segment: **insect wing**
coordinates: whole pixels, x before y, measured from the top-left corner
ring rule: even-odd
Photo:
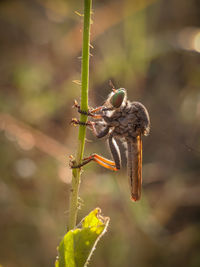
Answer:
[[[142,142],[141,135],[138,135],[137,138],[128,141],[128,171],[129,181],[131,193],[131,199],[134,201],[138,201],[141,197],[142,177]]]

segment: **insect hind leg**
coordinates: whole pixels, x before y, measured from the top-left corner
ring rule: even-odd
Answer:
[[[115,164],[116,163],[103,157],[97,154],[92,154],[92,155],[88,157],[83,159],[82,163],[78,164],[79,165],[70,164],[70,166],[72,169],[75,168],[80,168],[87,164],[91,161],[94,161],[100,165],[108,169],[115,171],[119,170],[118,169]]]

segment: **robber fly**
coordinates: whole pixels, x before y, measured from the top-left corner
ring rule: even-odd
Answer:
[[[91,161],[95,161],[102,166],[111,170],[116,171],[120,169],[121,165],[121,157],[119,148],[115,139],[119,139],[122,141],[127,143],[128,158],[127,159],[129,181],[131,193],[131,199],[134,201],[138,201],[141,197],[142,175],[142,142],[141,135],[149,135],[150,125],[150,121],[147,109],[139,102],[131,102],[127,100],[127,94],[125,88],[115,89],[113,88],[107,99],[103,105],[94,109],[91,109],[87,112],[81,110],[76,100],[74,105],[78,110],[78,112],[92,117],[94,120],[83,123],[76,119],[72,119],[72,124],[86,125],[90,127],[97,138],[101,138],[107,135],[108,137],[108,141],[111,153],[114,161],[109,160],[97,154],[93,154],[88,157],[83,159],[82,163],[78,165],[71,165],[72,168],[79,168]]]

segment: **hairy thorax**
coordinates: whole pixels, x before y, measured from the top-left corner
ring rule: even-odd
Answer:
[[[105,121],[111,129],[111,133],[115,136],[121,138],[136,138],[139,134],[148,135],[150,126],[150,121],[148,113],[145,107],[139,102],[131,102],[127,101],[124,107],[121,107],[113,111],[106,112],[105,116],[103,116],[103,117]]]

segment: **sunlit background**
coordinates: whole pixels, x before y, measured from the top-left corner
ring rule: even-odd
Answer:
[[[195,0],[149,0],[141,1],[125,0],[93,1],[92,27],[91,34],[90,80],[89,104],[94,107],[103,103],[111,89],[109,79],[113,82],[116,88],[123,87],[127,89],[129,99],[142,102],[149,110],[151,121],[151,134],[143,139],[143,185],[142,200],[137,203],[131,202],[125,167],[116,174],[92,163],[84,168],[80,192],[81,202],[78,221],[96,207],[100,207],[104,215],[111,218],[108,231],[99,243],[91,260],[91,266],[104,267],[191,266],[200,267],[200,98],[200,2]],[[56,248],[65,232],[68,218],[71,172],[69,166],[69,155],[76,155],[78,127],[69,126],[70,119],[79,116],[72,107],[74,99],[80,99],[81,50],[83,1],[51,0],[5,0],[0,2],[0,153],[0,265],[7,267],[36,267],[53,266],[57,253]],[[106,140],[96,140],[88,130],[85,155],[95,152],[111,158]]]

